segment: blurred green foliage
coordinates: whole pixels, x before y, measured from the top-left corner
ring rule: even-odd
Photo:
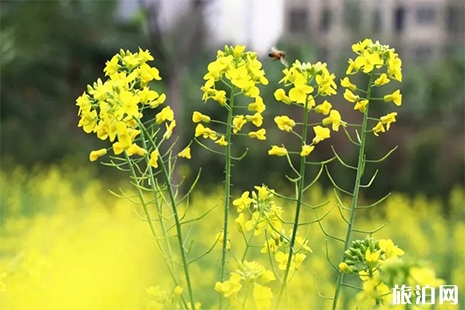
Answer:
[[[111,1],[18,1],[1,3],[0,36],[1,119],[0,132],[2,160],[12,158],[11,162],[30,167],[37,163],[51,164],[66,158],[74,160],[78,167],[86,162],[90,151],[104,145],[77,128],[77,110],[74,102],[88,84],[103,76],[104,63],[121,48],[135,50],[139,47],[150,50],[155,57],[155,66],[160,68],[162,76],[171,76],[169,62],[163,56],[160,45],[145,31],[147,23],[142,13],[123,23],[116,15],[117,2]],[[367,196],[378,197],[392,191],[400,191],[412,194],[421,192],[427,195],[446,197],[455,184],[464,185],[464,82],[465,64],[462,49],[454,56],[448,57],[426,67],[411,60],[404,64],[404,81],[402,88],[404,102],[391,132],[376,139],[383,142],[369,143],[367,157],[380,158],[393,147],[400,146],[386,161],[376,167],[367,167],[366,178],[370,178],[378,167],[381,172]],[[261,143],[247,139],[237,139],[235,143],[249,149],[248,161],[237,163],[238,171],[249,171],[248,176],[233,175],[233,182],[238,190],[263,182],[270,183],[283,181],[289,167],[278,158],[272,158],[266,153],[271,144],[286,142],[291,149],[296,141],[290,140],[278,131],[273,121],[274,116],[290,112],[289,108],[282,106],[275,101],[273,93],[278,86],[282,68],[279,63],[263,60],[270,86],[260,89],[268,109],[264,113],[268,141]],[[215,56],[215,49],[203,46],[183,64],[181,83],[182,130],[181,135],[184,141],[192,140],[194,127],[191,121],[192,112],[202,106],[200,88],[207,65]],[[189,165],[190,170],[203,169],[201,186],[208,190],[211,185],[222,181],[224,164],[218,157],[196,147]],[[323,159],[333,156],[330,146],[334,145],[346,162],[354,162],[356,153],[342,132],[323,144],[316,157]],[[287,42],[278,45],[286,50],[291,61],[297,58],[313,62],[322,59],[314,46]],[[342,186],[351,187],[352,172],[336,164],[328,166]],[[345,119],[353,121],[357,115],[339,94],[331,103],[339,108]],[[207,103],[208,108],[201,111],[219,119],[224,117],[222,109],[213,103]],[[328,64],[338,77],[344,76],[347,56],[342,62]],[[179,31],[171,34],[171,45],[165,48],[165,57],[183,33]],[[115,177],[114,170],[99,167],[102,176]],[[376,112],[387,113],[384,105],[379,105]],[[330,185],[329,180],[323,176],[323,185]]]

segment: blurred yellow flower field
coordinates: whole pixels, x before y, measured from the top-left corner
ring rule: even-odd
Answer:
[[[76,171],[67,165],[44,170],[37,169],[29,173],[20,168],[1,173],[1,190],[0,297],[2,309],[162,309],[163,299],[175,298],[175,290],[146,223],[137,216],[138,207],[127,200],[114,197],[98,179],[89,180],[91,175],[84,171]],[[367,217],[361,213],[357,223],[360,229],[372,230],[390,219],[390,223],[374,235],[378,239],[391,239],[410,256],[428,260],[436,271],[436,277],[443,279],[445,283],[459,286],[459,297],[463,303],[465,283],[465,254],[463,244],[465,237],[465,224],[463,216],[464,190],[459,188],[450,194],[450,220],[445,220],[441,215],[443,205],[435,201],[429,201],[422,197],[410,198],[394,194]],[[304,305],[313,309],[327,309],[331,302],[318,297],[316,286],[321,295],[331,297],[336,276],[326,257],[326,247],[331,260],[338,263],[340,247],[332,240],[327,240],[316,222],[303,228],[303,232],[313,253],[309,253],[300,270],[292,279],[288,295],[289,308],[298,309]],[[208,215],[184,229],[192,242],[191,259],[206,251],[213,246],[222,227],[222,193],[219,188],[216,195],[194,194],[190,202],[188,217],[196,217],[213,208]],[[191,266],[195,293],[203,309],[214,309],[218,293],[214,290],[222,248],[218,242],[213,250]],[[330,202],[315,214],[313,210],[304,210],[303,223],[332,210],[322,223],[326,233],[337,236],[343,235],[345,227],[337,208],[334,195],[315,188],[306,197],[307,203]],[[354,302],[361,310],[365,305],[355,299],[356,290],[351,296],[344,295],[339,307],[355,309]],[[232,246],[240,246],[242,237],[235,228],[231,230]],[[263,245],[257,245],[252,254],[260,263],[259,253]],[[228,271],[238,267],[234,261],[228,261]],[[438,305],[436,309],[451,309],[449,305]],[[282,203],[283,210],[294,206]],[[238,217],[235,207],[231,216]],[[233,193],[234,198],[240,198],[240,193]],[[367,236],[361,235],[356,237],[362,239]]]

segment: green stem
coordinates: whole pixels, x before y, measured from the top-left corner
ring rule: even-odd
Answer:
[[[141,202],[147,222],[148,221],[151,232],[155,239],[158,248],[165,258],[165,262],[175,284],[178,285],[178,281],[175,270],[171,265],[169,260],[167,259],[159,240],[159,238],[156,233],[151,216],[146,203],[144,195],[140,187],[137,186],[138,193],[139,199]],[[137,183],[137,179],[138,180],[136,172],[129,157],[125,151],[124,153],[125,157],[128,163],[129,168],[132,176]],[[186,307],[186,304],[183,298],[182,301]]]
[[[162,203],[161,205],[157,194],[158,192],[152,167],[150,167],[149,163],[149,159],[146,155],[145,161],[150,170],[150,174],[149,176],[153,195],[155,203],[157,208],[158,218],[161,228],[162,234],[163,232],[163,237],[166,242],[166,246],[168,249],[168,257],[173,257],[172,250],[169,240],[165,223],[163,216]],[[142,132],[142,145],[144,149],[148,149],[144,130]],[[176,270],[173,266],[171,261],[171,267],[172,271],[170,271],[175,278],[175,283],[177,286],[177,279]],[[140,123],[139,126],[143,126]]]
[[[231,90],[230,106],[229,104],[228,114],[226,140],[228,143],[226,146],[225,174],[225,194],[224,215],[223,238],[222,254],[220,272],[220,282],[224,281],[226,261],[228,234],[229,221],[230,199],[231,175],[231,152],[232,122],[233,118],[234,98],[234,92],[235,90],[234,86]],[[223,297],[220,293],[220,300],[219,309],[222,309],[223,305]]]
[[[173,191],[170,180],[169,174],[164,163],[163,162],[163,158],[159,155],[160,166],[162,170],[162,173],[169,189],[168,191],[169,197],[170,202],[172,206],[172,209],[175,221],[176,230],[178,243],[180,248],[182,263],[185,275],[186,282],[188,290],[189,297],[191,304],[191,308],[194,309],[195,305],[190,277],[188,266],[188,262],[187,260],[186,253],[183,246],[184,240],[183,240],[181,224]]]
[[[367,104],[365,112],[363,116],[362,130],[360,139],[361,139],[359,150],[356,178],[354,187],[353,196],[350,212],[350,216],[345,240],[344,247],[342,254],[341,263],[344,259],[344,252],[349,248],[351,236],[355,219],[356,207],[358,202],[360,187],[361,179],[363,175],[365,162],[365,155],[364,157],[365,150],[367,129],[368,117],[369,104]],[[340,272],[337,280],[335,294],[333,299],[332,310],[335,310],[336,308],[342,285],[344,274]],[[372,86],[374,75],[374,69],[371,74],[370,79],[368,86],[367,93],[367,100],[371,100],[370,96],[371,94]]]
[[[188,289],[189,299],[191,303],[191,307],[194,309],[195,305],[190,277],[188,266],[188,261],[184,249],[183,244],[183,240],[181,224],[179,217],[175,196],[173,192],[173,188],[171,182],[170,176],[167,170],[161,154],[159,154],[158,157],[159,165],[161,169],[163,177],[167,185],[168,189],[168,193],[170,202],[172,206],[172,210],[174,217],[176,229],[176,233],[179,246],[186,283]],[[144,126],[140,126],[143,133],[144,137],[147,137],[150,143],[154,149],[158,150],[157,146],[150,135],[148,134],[146,129]]]
[[[278,309],[284,292],[287,288],[287,283],[293,256],[295,242],[298,228],[299,224],[299,220],[302,203],[306,167],[305,162],[305,156],[300,156],[300,171],[299,173],[300,177],[299,179],[296,206],[295,216],[293,224],[293,228],[290,242],[290,246],[288,259],[285,270],[283,280],[275,308]],[[309,111],[307,108],[307,99],[304,109],[304,121],[302,131],[302,146],[306,143],[308,120],[308,115]]]

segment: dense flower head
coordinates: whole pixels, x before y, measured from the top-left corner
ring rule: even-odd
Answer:
[[[297,59],[290,68],[286,68],[282,71],[284,76],[279,82],[290,88],[288,92],[283,88],[277,89],[274,94],[276,100],[287,105],[295,105],[304,108],[304,120],[295,121],[286,115],[277,116],[273,119],[280,130],[298,135],[296,128],[301,127],[304,131],[310,126],[305,119],[309,118],[308,113],[313,112],[328,116],[321,120],[321,125],[326,126],[331,126],[333,131],[338,131],[341,125],[345,127],[347,123],[343,121],[340,113],[332,105],[328,100],[322,100],[322,103],[316,104],[319,97],[331,96],[336,94],[337,85],[335,81],[335,75],[328,70],[326,63],[319,62],[315,63],[302,63]],[[311,125],[315,134],[312,138],[308,139],[306,135],[301,135],[302,141],[302,148],[297,153],[296,151],[288,152],[285,146],[280,147],[274,144],[268,152],[269,155],[282,156],[289,154],[300,154],[300,156],[309,156],[315,148],[315,144],[326,139],[330,138],[330,129],[317,125]]]
[[[262,113],[266,110],[266,106],[260,94],[260,90],[257,85],[267,85],[268,81],[266,77],[260,61],[259,61],[255,52],[246,51],[244,45],[233,46],[225,46],[224,50],[217,51],[217,58],[206,67],[208,71],[204,76],[205,83],[201,88],[203,92],[202,100],[207,101],[211,99],[217,102],[231,112],[232,126],[226,126],[225,122],[221,120],[213,120],[208,116],[195,110],[191,120],[195,123],[205,123],[214,122],[219,123],[227,127],[225,131],[214,132],[202,126],[197,126],[196,131],[196,137],[202,136],[214,140],[217,145],[224,146],[229,146],[230,134],[239,135],[246,135],[251,139],[266,140],[266,130],[262,129],[252,130],[245,133],[243,127],[248,123],[256,127],[261,127],[263,123],[263,118]],[[231,99],[240,94],[253,100],[245,106],[240,106]],[[219,88],[220,86],[228,89],[229,94],[224,90]],[[252,113],[248,114],[244,113],[245,108]],[[240,114],[236,113],[237,109],[241,110]]]
[[[354,104],[354,109],[366,114],[370,104],[380,99],[370,98],[371,92],[365,92],[360,90],[357,85],[351,82],[349,76],[361,72],[361,73],[370,75],[370,87],[380,87],[389,83],[393,80],[402,82],[402,62],[395,50],[387,45],[381,45],[378,41],[374,42],[368,38],[362,41],[352,45],[352,49],[358,56],[354,59],[349,59],[349,65],[346,74],[347,76],[340,80],[341,86],[345,88],[344,97],[347,101]],[[391,113],[379,120],[372,129],[375,136],[388,131],[391,123],[395,122],[395,115],[398,113]],[[385,102],[392,102],[397,106],[401,106],[402,102],[402,95],[399,89],[392,93],[384,95],[382,99]]]
[[[218,82],[225,79],[229,81],[232,86],[239,89],[245,96],[253,98],[259,97],[260,91],[256,84],[268,85],[268,81],[266,77],[260,61],[259,61],[255,52],[245,51],[245,46],[239,46],[233,47],[225,46],[224,51],[218,51],[216,60],[210,63],[207,67],[208,72],[204,75],[205,85],[201,88],[204,92],[203,100],[213,99],[224,106],[226,101],[224,96],[220,96],[220,101],[216,96],[221,90],[216,89]]]
[[[340,270],[345,273],[359,272],[360,275],[364,280],[367,275],[371,274],[379,268],[387,259],[398,259],[398,256],[404,255],[404,251],[395,246],[392,240],[388,239],[376,240],[370,237],[368,237],[363,240],[355,240],[344,254],[345,258],[339,265]]]
[[[279,83],[283,83],[287,86],[292,86],[287,95],[285,90],[281,88],[275,91],[274,95],[276,100],[289,105],[293,103],[309,109],[313,108],[315,106],[315,102],[314,98],[319,95],[322,96],[328,96],[336,94],[337,86],[335,82],[335,75],[329,72],[326,63],[319,62],[315,64],[307,63],[302,63],[297,59],[290,68],[285,68],[283,71],[284,76]]]
[[[238,228],[241,232],[246,231],[252,231],[257,236],[262,234],[265,230],[269,233],[276,231],[280,231],[282,227],[282,222],[281,218],[282,214],[282,207],[277,206],[273,198],[275,192],[264,185],[260,186],[255,186],[255,191],[250,192],[246,191],[238,198],[233,201],[233,205],[237,207],[238,217],[236,221]],[[248,220],[244,217],[247,216]]]
[[[107,80],[103,81],[99,79],[91,85],[87,85],[87,91],[77,98],[76,104],[79,108],[78,112],[79,120],[78,127],[82,127],[86,133],[95,133],[100,140],[110,140],[115,156],[126,151],[129,156],[136,155],[143,156],[148,152],[137,144],[139,133],[139,121],[143,116],[144,109],[155,109],[166,101],[166,95],[150,89],[148,83],[154,80],[161,80],[158,69],[146,64],[153,59],[149,51],[143,51],[140,47],[138,52],[134,53],[122,50],[106,63],[104,70]],[[175,126],[174,113],[168,106],[156,115],[156,124],[167,122],[166,126],[165,139],[169,138]],[[102,150],[91,152],[90,160],[94,160],[106,153]]]

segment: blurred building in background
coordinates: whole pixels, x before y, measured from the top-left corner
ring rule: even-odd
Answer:
[[[464,35],[465,1],[461,0],[386,0],[382,1],[360,0],[287,0],[284,4],[284,36],[292,41],[300,42],[304,40],[310,41],[318,46],[319,56],[327,60],[337,57],[337,52],[355,40],[360,40],[368,36],[390,45],[395,45],[403,58],[410,58],[422,61],[433,61],[447,56],[457,48],[464,46]]]

